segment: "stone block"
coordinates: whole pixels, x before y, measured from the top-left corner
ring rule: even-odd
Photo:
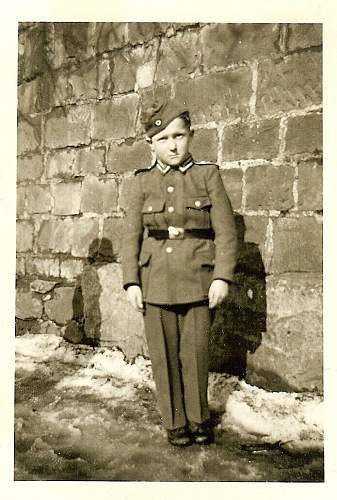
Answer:
[[[216,121],[231,118],[243,117],[249,113],[249,101],[252,93],[251,84],[251,72],[249,68],[242,68],[235,70],[226,72],[203,76],[193,79],[177,82],[176,87],[176,98],[184,102],[187,106],[191,113],[192,123],[206,123],[210,121]]]
[[[322,114],[309,114],[311,115],[300,116],[289,118],[286,135],[286,146],[285,153],[286,155],[311,153],[316,153],[322,151]]]
[[[72,240],[73,226],[73,221],[70,219],[50,219],[42,222],[38,237],[38,247],[41,252],[64,253],[68,253],[71,251],[73,239]]]
[[[261,57],[270,56],[276,53],[276,46],[279,34],[279,29],[277,24],[231,23],[222,24],[214,23],[201,29],[201,39],[203,55],[203,61],[206,68],[219,67],[225,67],[231,64],[243,61],[247,61]]]
[[[322,224],[313,217],[301,217],[297,218],[281,218],[274,220],[273,239],[274,252],[271,273],[278,274],[289,272],[322,272]]]
[[[18,109],[20,113],[24,114],[30,114],[35,113],[39,111],[39,106],[38,99],[39,101],[40,84],[40,80],[41,79],[37,78],[28,82],[24,82],[20,85],[19,85],[17,90],[18,94]]]
[[[318,46],[322,45],[322,23],[289,23],[288,26],[288,50],[292,51],[311,47]]]
[[[118,218],[109,218],[104,220],[103,233],[103,237],[107,239],[111,242],[112,254],[115,260],[120,258],[122,240],[123,236],[124,224],[124,219]]]
[[[162,29],[160,25],[162,23],[144,22],[128,22],[127,25],[127,34],[128,34],[127,38],[129,43],[133,45],[140,44],[146,42],[150,40],[160,33]]]
[[[45,133],[45,143],[48,148],[57,148],[71,146],[77,146],[90,143],[90,118],[91,112],[88,106],[82,105],[84,106],[71,106],[67,108],[58,108],[52,111],[46,116]]]
[[[16,190],[16,212],[17,216],[19,216],[23,214],[25,210],[25,198],[26,190],[25,186],[18,186]]]
[[[123,211],[126,211],[130,203],[133,198],[133,192],[135,185],[135,181],[134,183],[135,176],[131,175],[133,176],[121,178],[123,179],[122,180],[119,187],[119,191],[118,208]]]
[[[267,331],[263,336],[261,344],[255,352],[248,356],[248,382],[256,384],[273,391],[303,391],[322,390],[323,386],[322,346],[322,283],[320,274],[286,274],[275,277],[269,277],[267,283]]]
[[[50,211],[51,205],[51,201],[50,190],[48,185],[28,185],[26,189],[27,194],[26,205],[27,211],[32,214],[35,213],[46,213]]]
[[[198,39],[198,34],[194,32],[186,32],[184,33],[178,33],[175,37],[162,39],[159,49],[158,63],[156,75],[156,81],[160,84],[168,81],[179,76],[179,78],[186,77],[196,71],[200,63],[200,51]]]
[[[98,52],[104,52],[109,51],[123,47],[127,42],[127,23],[109,22],[101,22],[97,24],[96,32],[97,36],[97,40],[96,44]]]
[[[57,282],[55,281],[47,281],[39,279],[37,279],[30,283],[30,287],[31,291],[36,292],[42,294],[44,294],[50,291],[56,286]]]
[[[59,215],[71,215],[78,214],[80,210],[81,198],[81,183],[77,182],[70,183],[60,183],[52,185],[52,195],[54,199],[54,204],[53,213]]]
[[[60,264],[60,276],[68,280],[74,280],[82,273],[84,264],[82,260],[69,259],[62,261]]]
[[[313,105],[322,103],[322,73],[321,54],[308,52],[304,52],[300,54],[295,54],[279,60],[262,62],[259,67],[256,108],[257,114],[270,114],[304,108]]]
[[[114,56],[113,61],[112,81],[113,87],[113,93],[116,94],[134,90],[136,87],[141,88],[149,87],[153,83],[156,65],[157,44],[151,44],[146,47],[138,47],[132,50],[128,49],[118,53]]]
[[[279,146],[279,120],[272,119],[256,123],[239,123],[225,128],[222,141],[223,159],[229,161],[247,159],[270,159],[278,156]]]
[[[223,182],[228,196],[231,202],[233,210],[238,210],[241,208],[242,198],[242,180],[243,174],[242,170],[237,168],[231,169],[224,169],[220,171]]]
[[[95,23],[83,22],[58,22],[53,24],[53,36],[50,37],[50,42],[48,46],[49,63],[53,68],[57,68],[67,63],[75,61],[81,61],[89,58],[94,55],[95,35]]]
[[[21,157],[17,158],[17,178],[18,182],[23,181],[30,180],[32,181],[40,179],[43,173],[44,169],[42,160],[42,156],[38,154],[34,154]]]
[[[194,138],[191,145],[191,153],[196,161],[206,161],[217,162],[218,156],[218,137],[216,129],[199,129],[194,131]]]
[[[72,242],[72,247],[71,254],[75,257],[83,257],[83,258],[88,256],[90,247],[93,243],[98,237],[99,228],[97,218],[91,218],[84,217],[80,218],[74,219],[73,227]]]
[[[110,65],[113,63],[110,63],[110,56],[107,54],[103,54],[102,58],[98,60],[97,73],[98,99],[101,99],[110,97],[112,92],[111,83],[111,78]]]
[[[16,257],[16,275],[19,276],[24,276],[26,273],[25,258],[23,257]]]
[[[82,277],[82,287],[85,321],[84,325],[86,337],[98,341],[101,345],[116,346],[122,350],[128,360],[134,358],[139,354],[143,354],[147,352],[143,331],[143,321],[142,314],[134,311],[126,299],[126,295],[122,287],[122,275],[120,265],[112,263],[99,266],[95,265],[85,266]]]
[[[29,80],[33,79],[37,75],[42,73],[47,69],[46,46],[46,27],[45,23],[38,23],[35,27],[25,32],[23,60],[23,78]]]
[[[138,96],[134,94],[112,99],[114,100],[107,102],[101,102],[97,103],[94,109],[93,132],[93,138],[105,140],[114,139],[123,139],[135,136],[135,127],[138,105]]]
[[[33,235],[34,229],[32,223],[28,221],[22,221],[18,220],[16,227],[16,252],[22,252],[31,251],[33,246]]]
[[[59,287],[54,290],[53,298],[45,303],[45,311],[49,319],[59,324],[64,325],[73,318],[73,309],[74,287]]]
[[[134,170],[137,168],[141,168],[151,164],[152,158],[150,147],[145,141],[126,141],[120,145],[112,143],[110,145],[107,158],[107,171],[113,173],[121,173]]]
[[[115,179],[100,180],[94,177],[87,177],[82,184],[81,207],[81,212],[86,213],[86,212],[93,213],[110,213],[117,210],[117,185]]]
[[[51,152],[47,157],[46,174],[48,178],[61,178],[66,179],[70,178],[74,176],[78,173],[77,168],[76,161],[78,153],[78,149],[66,149],[68,150],[56,151]]]
[[[38,275],[46,277],[59,277],[59,260],[56,258],[32,257],[28,257],[26,265],[26,271],[28,275]]]
[[[32,294],[32,292],[26,292],[17,290],[16,297],[16,317],[23,320],[27,319],[40,318],[42,317],[43,307],[40,299],[39,299]]]
[[[26,152],[35,152],[39,150],[41,143],[41,117],[26,117],[19,119],[18,123],[17,140],[17,151],[18,155],[22,154]]]
[[[297,188],[298,192],[298,206],[299,210],[323,210],[323,172],[322,165],[312,162],[301,162],[298,166],[298,184]]]
[[[262,165],[248,168],[245,175],[246,209],[253,210],[265,209],[274,210],[288,210],[294,206],[293,187],[295,176],[294,168],[290,166],[283,166]]]
[[[79,174],[84,176],[88,174],[96,175],[97,176],[102,173],[105,173],[105,149],[101,148],[93,149],[84,148],[77,151],[78,153],[76,157],[76,170]]]
[[[91,59],[81,63],[76,67],[71,68],[69,73],[69,77],[67,83],[69,90],[69,102],[75,102],[81,100],[96,99],[97,95],[97,72],[96,59]]]

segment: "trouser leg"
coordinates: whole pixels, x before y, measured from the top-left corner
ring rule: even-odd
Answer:
[[[180,355],[182,371],[185,410],[187,419],[192,422],[201,423],[209,418],[209,413],[207,397],[209,358],[209,334],[211,321],[210,312],[207,304],[201,304],[188,307],[184,315],[179,315],[179,327],[181,335],[180,344]]]
[[[157,400],[159,408],[161,413],[163,424],[166,429],[173,429],[184,426],[187,422],[185,413],[180,361],[179,356],[179,343],[180,339],[178,317],[174,308],[166,308],[149,304],[146,304],[144,319],[146,336],[152,365],[153,374],[156,386]]]

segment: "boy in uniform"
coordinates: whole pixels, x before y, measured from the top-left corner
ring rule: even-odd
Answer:
[[[207,400],[208,368],[208,347],[210,324],[210,311],[226,298],[236,262],[237,242],[233,213],[217,166],[211,163],[194,161],[189,151],[193,136],[188,109],[179,103],[170,100],[162,103],[155,102],[150,108],[143,111],[142,118],[146,137],[157,160],[150,166],[136,171],[134,176],[132,194],[126,216],[122,255],[123,285],[130,303],[144,315],[145,332],[152,364],[158,402],[163,424],[167,431],[169,442],[176,446],[186,446],[193,443],[210,444],[214,438],[209,422],[209,412]]]

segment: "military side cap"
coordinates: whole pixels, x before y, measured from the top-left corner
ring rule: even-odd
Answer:
[[[151,137],[165,129],[170,122],[181,115],[186,115],[189,119],[189,113],[185,105],[177,101],[172,100],[162,101],[157,100],[147,107],[142,109],[141,119],[145,132],[148,137]]]

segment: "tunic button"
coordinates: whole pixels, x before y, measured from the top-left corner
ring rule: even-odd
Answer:
[[[201,204],[200,200],[196,200],[195,202],[195,206],[198,207],[202,206],[201,205]]]
[[[172,253],[173,250],[172,247],[167,247],[166,249],[166,253]]]
[[[168,186],[167,189],[168,192],[171,193],[174,191],[174,187],[172,186]]]
[[[170,213],[174,212],[174,207],[173,206],[169,206],[168,208],[168,212]]]
[[[153,209],[153,207],[152,206],[148,206],[148,211],[152,211]]]

